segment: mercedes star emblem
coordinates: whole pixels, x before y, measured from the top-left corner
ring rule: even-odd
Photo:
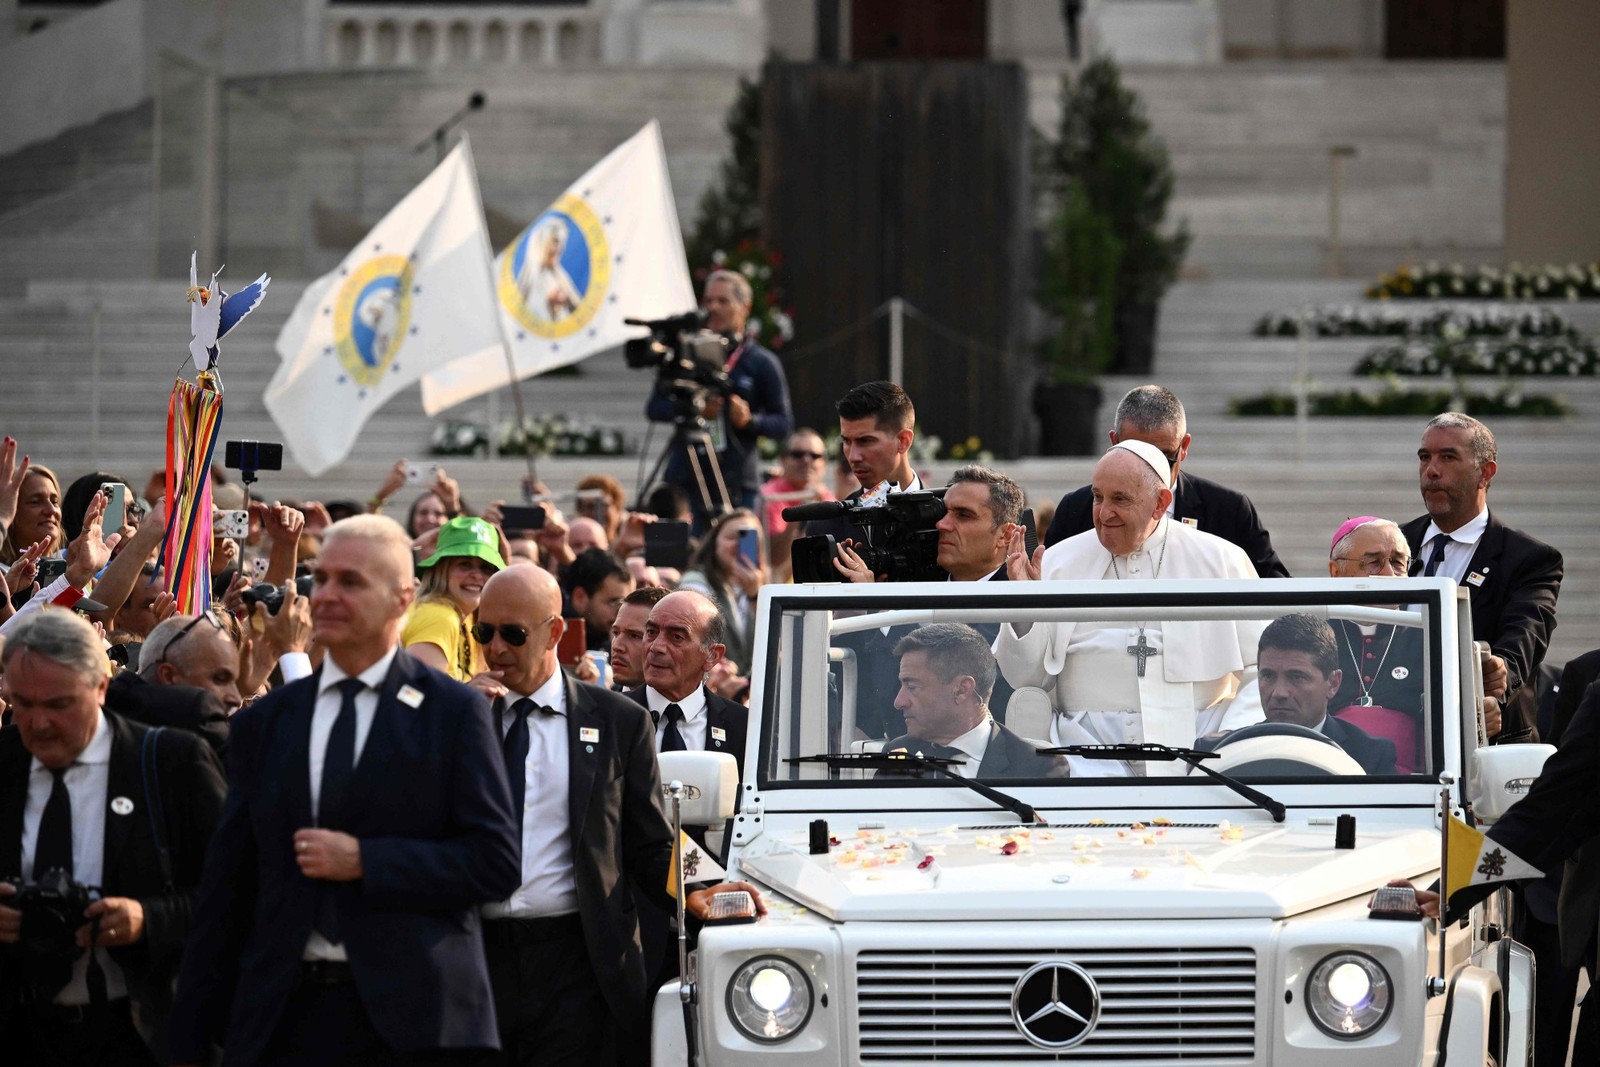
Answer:
[[[1019,1031],[1033,1045],[1047,1049],[1066,1049],[1077,1045],[1088,1037],[1098,1021],[1101,1005],[1100,993],[1092,978],[1079,965],[1064,961],[1046,961],[1033,965],[1018,980],[1013,989],[1011,1004],[1012,1018]]]

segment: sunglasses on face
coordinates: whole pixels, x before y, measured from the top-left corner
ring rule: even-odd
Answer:
[[[525,645],[530,633],[530,629],[514,624],[505,624],[493,625],[479,622],[472,626],[471,633],[475,641],[482,646],[489,646],[497,633],[504,642],[512,647],[521,647]],[[546,625],[557,616],[552,615],[544,620],[538,625]]]

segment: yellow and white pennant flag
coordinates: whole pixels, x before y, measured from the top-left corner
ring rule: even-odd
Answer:
[[[1446,831],[1448,842],[1448,868],[1444,873],[1444,896],[1447,901],[1458,892],[1468,887],[1542,877],[1541,871],[1483,833],[1470,827],[1452,815],[1447,818]]]
[[[714,883],[721,881],[727,872],[684,832],[680,830],[677,846],[674,850],[674,861],[668,875],[667,892],[676,899],[679,891],[679,877],[686,884],[701,882]]]

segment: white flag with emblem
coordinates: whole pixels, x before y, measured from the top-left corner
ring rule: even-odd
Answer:
[[[520,379],[576,362],[644,334],[642,329],[623,325],[624,317],[654,319],[689,311],[696,306],[657,122],[653,120],[588,171],[538,217],[501,253],[494,266],[500,324]],[[429,415],[510,383],[510,368],[499,352],[480,352],[429,372],[423,382],[423,405]]]
[[[681,869],[682,883],[686,885],[701,882],[714,884],[725,878],[727,872],[684,832],[680,830],[678,848],[674,850],[674,864],[668,873],[667,890],[669,895],[676,897],[679,889],[677,874]]]
[[[276,341],[281,363],[265,394],[265,404],[298,462],[312,475],[319,475],[347,457],[364,422],[390,398],[429,371],[466,356],[505,362],[504,344],[496,317],[492,260],[470,146],[464,135],[456,148],[353,249],[335,271],[310,283]]]

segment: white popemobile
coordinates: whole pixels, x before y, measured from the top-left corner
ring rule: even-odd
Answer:
[[[1530,1062],[1531,956],[1504,935],[1504,894],[1445,930],[1417,916],[1411,889],[1375,893],[1396,878],[1427,888],[1441,869],[1441,804],[1491,822],[1529,788],[1549,746],[1485,747],[1482,686],[1465,597],[1449,579],[1326,580],[968,583],[765,587],[760,600],[745,781],[733,786],[732,756],[708,753],[664,754],[663,780],[677,780],[685,823],[725,826],[727,876],[759,885],[770,912],[756,922],[707,925],[688,961],[689,981],[662,987],[653,1006],[655,1064],[889,1064],[1042,1062],[1133,1065],[1518,1065]],[[1373,777],[1322,731],[1273,721],[1196,739],[1190,750],[1148,744],[1029,755],[1021,766],[1060,765],[1041,778],[989,774],[955,751],[909,741],[894,644],[921,625],[963,623],[991,643],[1002,624],[1074,623],[1128,643],[1132,663],[1159,665],[1141,638],[1170,623],[1230,620],[1251,635],[1288,613],[1420,633],[1415,660],[1384,668],[1424,672],[1420,707],[1328,709],[1366,733],[1394,742],[1402,772]],[[1010,692],[988,736],[998,746],[1006,732],[1048,747],[1054,699],[1049,684]],[[1254,664],[1244,663],[1222,700],[1257,703]],[[1107,678],[1107,693],[1126,693],[1125,680]]]

